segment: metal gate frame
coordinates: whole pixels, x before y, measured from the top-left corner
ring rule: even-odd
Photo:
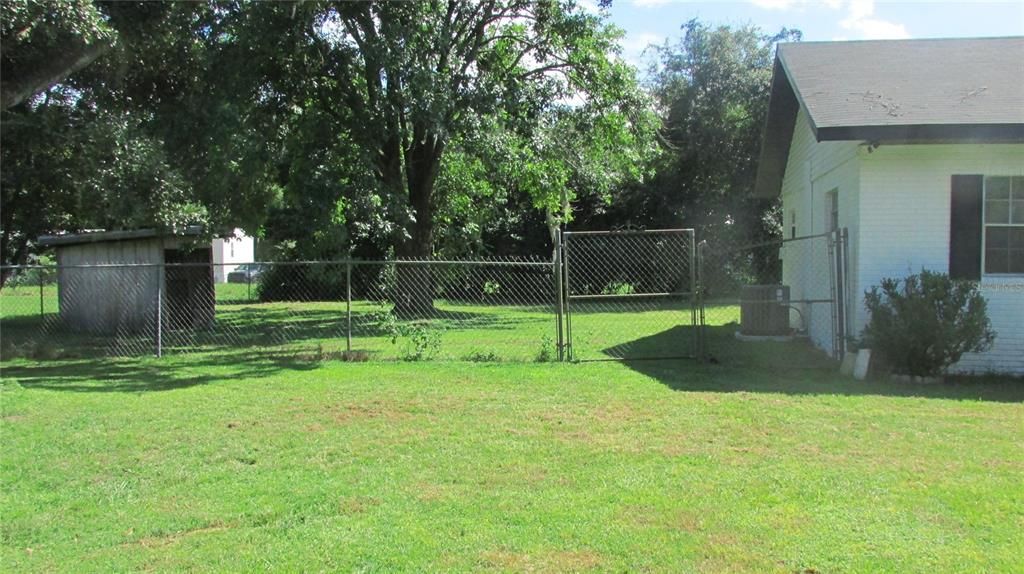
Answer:
[[[700,356],[702,331],[699,316],[700,308],[697,284],[697,270],[698,260],[696,251],[695,230],[691,228],[670,229],[611,231],[559,231],[555,236],[554,264],[557,299],[556,310],[557,316],[558,356],[560,361],[615,361],[693,359]],[[650,357],[643,356],[609,357],[581,360],[576,358],[573,344],[572,301],[594,300],[603,298],[628,299],[677,298],[689,302],[690,322],[694,335],[689,349],[677,355]],[[686,249],[689,288],[686,292],[636,293],[617,295],[572,295],[572,278],[568,254],[572,249],[572,238],[582,236],[629,237],[631,236],[682,235],[688,238]]]

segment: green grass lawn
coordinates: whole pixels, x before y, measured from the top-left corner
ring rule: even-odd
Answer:
[[[575,364],[436,362],[313,362],[289,354],[273,355],[239,351],[136,360],[6,361],[0,393],[0,514],[4,571],[393,571],[928,572],[1021,572],[1024,541],[1024,382],[993,379],[924,386],[854,381],[834,375],[834,365],[796,344],[748,344],[746,362],[707,366],[688,361],[607,362]]]
[[[357,300],[352,303],[350,320],[345,301],[258,301],[245,284],[217,284],[214,322],[205,328],[161,330],[161,347],[164,354],[228,352],[246,348],[257,352],[323,352],[329,354],[349,349],[348,331],[351,320],[351,348],[374,360],[391,360],[415,357],[448,360],[490,360],[523,362],[556,356],[556,318],[554,305],[541,302],[499,305],[496,301],[465,302],[435,299],[435,310],[424,316],[401,321],[403,329],[398,335],[381,326],[380,315],[392,307],[381,302]],[[632,299],[628,301],[573,304],[572,337],[574,356],[579,360],[616,358],[693,356],[697,350],[689,301]],[[77,358],[101,355],[134,356],[156,353],[156,330],[152,325],[143,332],[119,332],[115,335],[75,333],[61,323],[55,286],[45,286],[41,299],[38,287],[5,288],[0,293],[0,329],[5,335],[0,343],[0,359],[19,357]],[[719,323],[738,320],[738,306],[723,305],[710,314]]]

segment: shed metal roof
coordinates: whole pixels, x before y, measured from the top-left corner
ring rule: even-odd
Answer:
[[[78,233],[71,233],[56,235],[46,235],[38,237],[38,244],[44,246],[60,246],[91,243],[145,239],[157,237],[199,236],[202,232],[202,226],[189,226],[175,232],[169,232],[152,229],[93,231]]]
[[[990,142],[1024,141],[1024,37],[939,39],[787,43],[778,45],[767,124],[764,136],[755,195],[763,197],[776,196],[780,188],[797,111],[805,108],[817,141],[843,140],[910,143],[971,140]]]

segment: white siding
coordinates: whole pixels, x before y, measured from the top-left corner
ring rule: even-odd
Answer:
[[[815,235],[826,231],[826,206],[825,195],[832,190],[838,190],[840,226],[849,228],[851,251],[851,276],[856,277],[856,244],[859,238],[858,159],[859,142],[816,142],[806,113],[801,109],[797,118],[782,188],[786,238],[790,233],[790,219],[795,211],[797,223],[797,236]],[[781,254],[783,261],[783,283],[790,286],[792,300],[830,298],[829,265],[826,240],[821,239],[787,243]],[[811,337],[817,346],[830,351],[832,343],[832,327],[831,310],[828,304],[799,304],[800,313],[791,314],[791,321],[794,327],[800,327],[805,320]]]
[[[860,332],[867,319],[863,304],[863,292],[884,277],[897,277],[918,272],[923,268],[944,272],[948,271],[950,213],[950,182],[952,174],[1024,175],[1024,144],[975,144],[971,145],[883,145],[870,154],[862,153],[860,163],[861,209],[859,268],[860,274],[853,286],[857,296],[856,333]],[[982,277],[982,291],[989,303],[989,315],[997,334],[994,348],[986,354],[966,356],[957,366],[957,370],[974,372],[997,371],[1024,374],[1024,277],[1004,277]]]
[[[248,236],[240,229],[234,229],[233,237],[213,239],[212,248],[214,271],[214,280],[218,283],[226,283],[228,274],[237,269],[240,264],[254,262],[254,253],[255,245],[254,238]]]

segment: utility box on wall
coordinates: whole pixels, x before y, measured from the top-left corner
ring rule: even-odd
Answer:
[[[788,285],[748,285],[741,287],[741,322],[740,331],[742,335],[765,336],[785,336],[791,333],[789,322],[789,310],[790,290]]]

